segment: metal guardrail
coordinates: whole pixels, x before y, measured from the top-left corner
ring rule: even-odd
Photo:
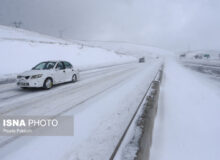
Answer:
[[[148,96],[146,95],[150,92],[151,88],[159,88],[159,83],[161,82],[162,78],[163,69],[163,65],[162,65],[158,72],[156,74],[153,80],[150,84],[137,108],[129,123],[120,139],[115,148],[109,160],[113,160],[115,157],[125,137],[131,125],[134,121],[135,117],[136,117],[138,112],[143,104],[143,103],[145,100],[147,98],[147,102],[149,102],[145,105],[149,106],[151,103],[151,106],[154,98],[152,100],[152,97],[146,97]],[[138,159],[142,159],[140,153],[142,152],[138,152],[136,156],[140,158],[136,158]],[[140,147],[144,145],[140,144]],[[155,93],[156,92],[152,93],[155,94]],[[159,92],[156,93],[159,94]],[[142,148],[141,150],[143,150]]]

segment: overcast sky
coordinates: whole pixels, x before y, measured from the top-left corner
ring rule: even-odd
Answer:
[[[56,36],[62,31],[64,38],[87,40],[104,40],[127,41],[148,44],[172,50],[203,49],[220,49],[220,0],[0,0],[0,24],[7,25],[13,25],[13,21],[22,21],[22,27],[31,30]]]

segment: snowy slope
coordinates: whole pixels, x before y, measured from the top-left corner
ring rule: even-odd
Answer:
[[[82,69],[99,66],[103,66],[129,62],[138,60],[135,57],[118,54],[113,51],[107,51],[109,50],[93,47],[89,47],[71,42],[66,41],[32,32],[8,27],[0,26],[0,48],[1,52],[0,57],[1,62],[0,65],[0,78],[7,74],[22,72],[31,68],[41,61],[50,60],[66,60],[71,62],[75,66],[80,69]]]
[[[143,57],[143,56],[147,58],[154,58],[160,56],[172,55],[173,53],[169,51],[162,49],[150,46],[138,44],[131,43],[127,42],[107,41],[78,41],[78,42],[86,44],[90,46],[94,46],[117,51],[118,53],[132,55],[138,57]]]
[[[50,42],[64,43],[71,44],[64,41],[64,40],[49,36],[45,35],[35,32],[33,32],[26,30],[18,28],[7,27],[5,26],[0,25],[0,39],[3,40],[11,40],[30,41],[41,42],[45,42],[49,43]]]

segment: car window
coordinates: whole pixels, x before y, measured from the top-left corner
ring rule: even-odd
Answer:
[[[43,62],[41,63],[40,63],[33,68],[31,69],[36,70],[48,70],[53,68],[55,64],[55,62]]]
[[[63,70],[65,68],[62,62],[59,62],[56,67],[56,69]]]
[[[72,68],[72,65],[70,63],[66,62],[64,62],[65,68],[68,68],[66,69],[71,68]]]
[[[45,68],[49,69],[53,69],[53,68],[55,64],[55,62],[49,62],[45,65],[46,67]]]

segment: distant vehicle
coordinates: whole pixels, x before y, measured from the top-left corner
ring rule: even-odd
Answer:
[[[210,55],[208,54],[204,54],[203,56],[208,59],[210,58]]]
[[[139,57],[139,63],[144,63],[145,61],[145,57],[141,57],[140,59]]]
[[[197,59],[202,59],[204,57],[201,55],[194,55],[194,58]]]
[[[73,68],[72,64],[66,61],[46,61],[38,64],[29,71],[24,72],[18,75],[17,76],[17,86],[21,87],[22,88],[40,88],[49,89],[53,87],[53,85],[62,83],[67,82],[75,82],[78,80],[79,76],[79,72]]]
[[[180,58],[185,58],[186,56],[186,54],[182,54],[181,53]]]

